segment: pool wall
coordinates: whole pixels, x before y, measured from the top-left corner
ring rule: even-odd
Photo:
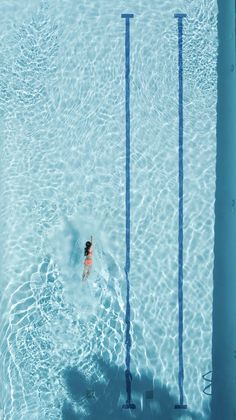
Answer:
[[[235,256],[236,242],[236,142],[235,134],[236,124],[235,77],[235,0],[227,1],[219,0],[218,5],[219,9],[218,22],[219,43],[218,66],[218,93],[217,116],[217,148],[216,181],[215,224],[215,252],[214,275],[213,310],[213,356],[212,409],[212,420],[224,419],[229,420],[236,419],[236,330],[235,326],[236,316],[236,307],[235,303],[236,289],[235,275],[236,271],[236,260]]]

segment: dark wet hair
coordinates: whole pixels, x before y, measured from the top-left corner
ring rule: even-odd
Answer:
[[[87,241],[85,245],[84,254],[86,257],[88,254],[88,252],[92,244],[92,243],[93,242]]]

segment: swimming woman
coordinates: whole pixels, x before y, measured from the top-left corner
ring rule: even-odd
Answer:
[[[93,260],[92,262],[93,249],[92,240],[92,235],[91,237],[91,241],[87,241],[85,245],[84,255],[85,255],[84,265],[84,269],[82,277],[83,280],[87,279],[91,272]]]

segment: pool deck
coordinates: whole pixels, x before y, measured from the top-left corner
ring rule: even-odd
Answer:
[[[212,401],[212,409],[211,420],[223,420],[221,419],[236,420],[236,294],[236,107],[235,46],[235,0],[218,0],[219,13],[218,18],[219,44],[218,69],[217,139],[216,188],[215,217],[215,246],[213,308],[213,348],[212,352],[213,362]]]

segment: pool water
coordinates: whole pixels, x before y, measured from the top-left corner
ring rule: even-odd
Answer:
[[[216,122],[217,0],[151,2],[147,1],[65,1],[11,0],[1,2],[0,66],[1,182],[0,186],[1,304],[0,332],[1,360],[0,414],[4,420],[107,419],[119,420],[130,416],[139,419],[208,419],[210,415],[210,397],[202,392],[207,384],[201,376],[212,369],[211,354],[215,175],[216,141]],[[124,53],[125,25],[120,13],[135,13],[130,25],[131,93],[131,259],[130,275],[132,396],[137,410],[125,410],[121,408],[126,399],[125,376],[125,197],[125,61]],[[175,12],[185,13],[183,42],[184,108],[184,326],[183,339],[185,412],[173,409],[179,400],[178,377],[178,36]],[[94,239],[94,261],[92,274],[86,283],[81,283],[84,244],[92,234]]]

